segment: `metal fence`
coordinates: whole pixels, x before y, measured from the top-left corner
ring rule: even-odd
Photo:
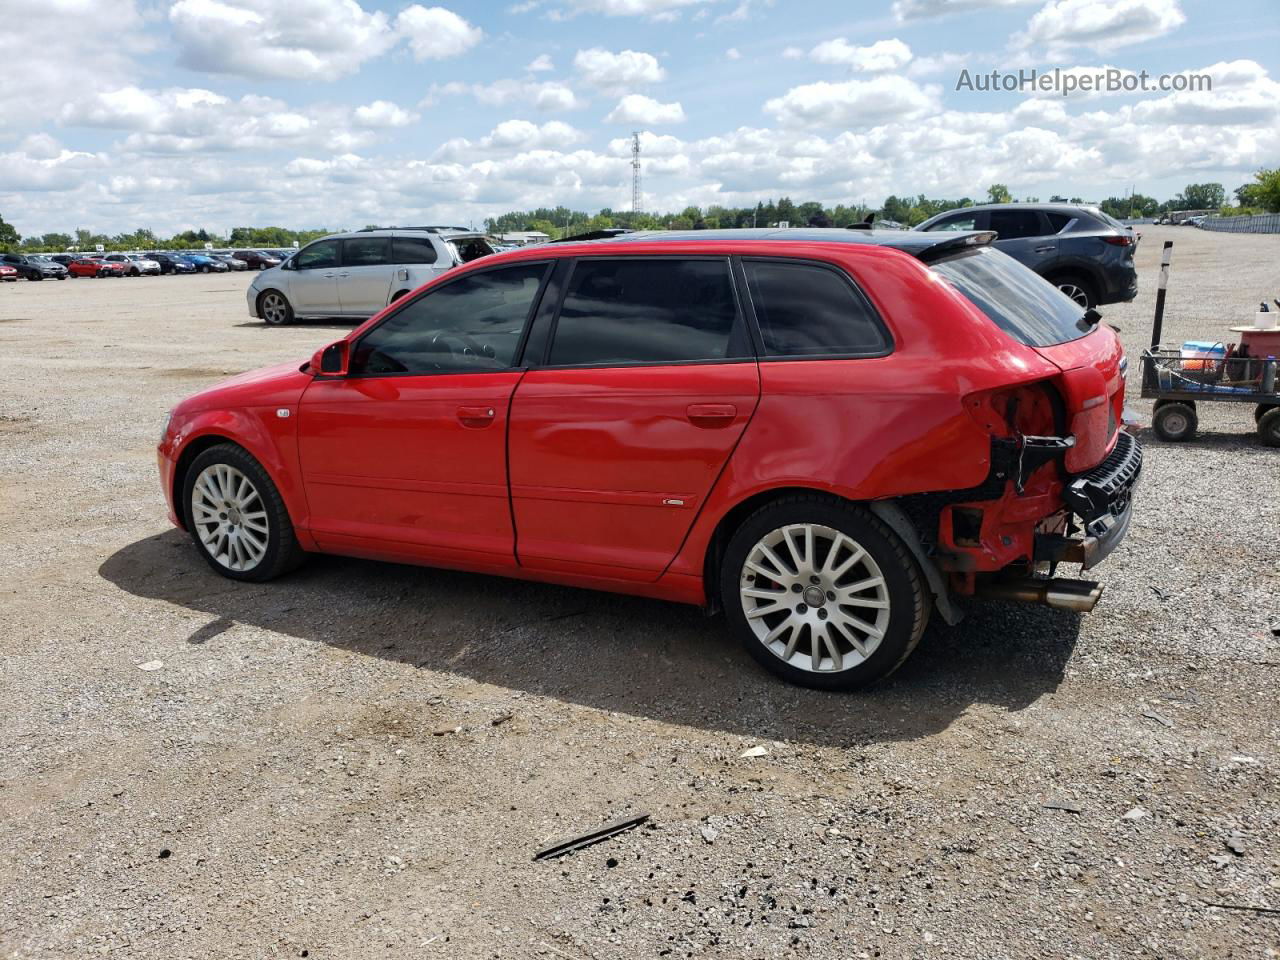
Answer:
[[[1203,229],[1224,232],[1265,233],[1280,233],[1280,213],[1250,216],[1224,217],[1211,217],[1204,220],[1201,225]]]

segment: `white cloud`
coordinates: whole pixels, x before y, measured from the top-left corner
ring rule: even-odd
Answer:
[[[852,46],[843,36],[820,43],[810,51],[810,58],[819,63],[847,65],[853,70],[867,72],[891,71],[900,69],[912,60],[912,54],[908,45],[896,38],[877,41],[869,46]]]
[[[530,104],[537,109],[550,112],[576,109],[582,105],[571,88],[561,82],[503,79],[488,84],[454,81],[433,87],[421,106],[429,106],[439,95],[471,95],[479,102],[488,106],[504,106],[516,103]]]
[[[734,47],[731,47],[726,50],[725,55],[726,59],[733,61],[740,60],[742,55],[738,49]]]
[[[63,106],[57,120],[66,127],[90,127],[121,132],[126,135],[119,148],[143,154],[191,154],[248,150],[255,151],[323,146],[336,150],[348,150],[373,142],[374,130],[406,125],[417,118],[391,102],[379,101],[352,110],[344,106],[319,104],[297,109],[277,99],[250,94],[235,100],[208,90],[196,88],[170,88],[156,91],[131,86],[99,91]]]
[[[0,139],[43,125],[62,105],[82,93],[89,79],[93,86],[118,86],[134,81],[140,73],[133,56],[147,52],[154,44],[145,30],[145,22],[134,0],[113,0],[107,4],[88,0],[4,0],[0,10],[4,24],[0,32],[0,61],[4,66],[3,91],[0,95]]]
[[[483,36],[483,32],[455,13],[442,7],[424,7],[419,4],[413,4],[402,10],[395,19],[396,31],[407,40],[415,60],[444,59],[459,56],[478,44]]]
[[[796,60],[804,58],[805,52],[800,47],[792,46],[788,46],[783,51],[781,56],[785,59],[789,59]]]
[[[605,122],[643,126],[652,126],[683,122],[686,118],[680,102],[661,103],[647,96],[632,94],[623,97],[616,106],[605,118]]]
[[[1025,46],[1039,44],[1059,49],[1077,46],[1086,46],[1101,52],[1156,38],[1172,31],[1186,22],[1177,0],[1051,0],[1030,19],[1024,31],[1013,38],[1014,45]]]
[[[617,90],[661,81],[666,76],[656,57],[648,53],[630,50],[623,50],[615,53],[601,48],[591,48],[577,51],[574,58],[574,66],[584,82],[604,90]]]
[[[490,133],[476,141],[465,138],[455,138],[448,141],[433,155],[433,159],[454,161],[471,160],[481,153],[515,153],[543,149],[562,149],[580,142],[585,136],[571,125],[558,121],[549,121],[540,125],[529,121],[516,119],[504,121],[496,126]]]
[[[940,54],[929,56],[917,57],[912,60],[906,71],[907,75],[913,77],[926,76],[961,69],[977,59],[972,54],[958,54],[945,52]]]
[[[643,16],[653,18],[667,18],[685,8],[708,2],[710,0],[566,0],[570,8],[573,12],[596,13],[612,16]]]
[[[841,83],[821,82],[795,87],[782,96],[768,100],[763,108],[784,126],[835,127],[859,128],[896,119],[908,119],[938,109],[936,89],[923,88],[907,78],[895,75],[882,75],[864,79],[856,79]]]
[[[254,0],[177,0],[169,10],[169,21],[181,65],[200,71],[260,78],[331,80],[358,70],[363,63],[388,51],[398,41],[385,13],[365,11],[355,0],[275,0],[265,3]]]
[[[391,102],[383,100],[376,100],[371,103],[357,107],[354,112],[354,121],[357,126],[374,129],[403,127],[413,124],[419,116],[406,110]]]
[[[952,14],[964,13],[983,9],[1004,8],[1027,4],[1039,0],[895,0],[892,6],[892,12],[900,22],[912,20],[931,19]]]
[[[528,64],[526,68],[527,72],[545,72],[554,70],[554,64],[552,58],[546,54],[541,54]]]

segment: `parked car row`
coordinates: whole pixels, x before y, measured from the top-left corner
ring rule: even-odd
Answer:
[[[232,271],[265,270],[280,265],[282,261],[296,251],[249,249],[232,251],[189,251],[116,253],[34,254],[0,253],[0,280],[26,279],[32,281],[73,277],[132,277],[198,273],[219,273]]]

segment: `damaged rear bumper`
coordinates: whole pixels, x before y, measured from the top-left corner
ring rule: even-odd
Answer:
[[[1063,494],[1066,505],[1079,519],[1083,529],[1083,537],[1068,537],[1056,534],[1038,534],[1035,541],[1035,561],[1080,563],[1083,569],[1090,569],[1111,554],[1127,534],[1132,518],[1132,495],[1141,474],[1142,452],[1137,440],[1127,433],[1121,432],[1111,453],[1102,464],[1070,481]]]

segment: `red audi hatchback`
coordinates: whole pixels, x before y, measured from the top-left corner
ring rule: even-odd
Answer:
[[[233,579],[259,581],[279,576],[312,551],[452,568],[636,594],[721,609],[754,658],[790,681],[846,689],[886,676],[914,649],[932,612],[954,624],[957,596],[982,595],[1088,611],[1102,590],[1095,582],[1053,577],[1060,562],[1093,567],[1127,531],[1142,453],[1121,425],[1125,360],[1114,332],[1026,267],[988,246],[994,235],[832,230],[746,230],[644,235],[537,247],[489,257],[441,275],[302,363],[247,373],[187,399],[172,410],[159,447],[160,474],[172,517],[214,569]]]

